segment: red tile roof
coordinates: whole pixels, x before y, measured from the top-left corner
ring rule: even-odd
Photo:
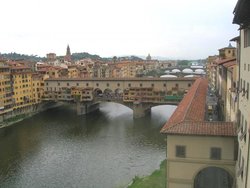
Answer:
[[[236,65],[236,60],[232,61],[230,61],[226,63],[223,64],[223,66],[227,68],[232,66]]]
[[[236,58],[229,58],[227,59],[220,60],[216,63],[219,65],[223,65],[222,64],[234,61],[236,61]]]
[[[200,122],[188,121],[184,121],[182,122],[169,128],[165,133],[169,134],[173,134],[178,135],[178,134],[183,135],[188,135],[207,136],[236,136],[236,129],[233,123],[231,122],[204,122],[206,121]]]
[[[205,122],[204,120],[205,116],[206,98],[207,93],[208,81],[203,78],[197,79],[188,92],[176,109],[173,114],[163,127],[161,130],[161,133],[169,134],[192,135],[198,135],[221,136],[236,136],[236,130],[232,122]]]

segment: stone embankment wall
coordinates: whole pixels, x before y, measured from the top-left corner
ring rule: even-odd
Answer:
[[[54,108],[54,107],[58,106],[58,103],[52,102],[43,102],[41,103],[32,105],[17,109],[14,110],[0,115],[0,128],[3,127],[7,126],[22,120],[35,114],[46,110],[50,108]]]

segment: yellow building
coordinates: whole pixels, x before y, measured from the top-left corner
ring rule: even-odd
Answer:
[[[79,76],[79,69],[78,71],[77,66],[73,65],[69,65],[71,66],[68,66],[68,78],[78,78]]]
[[[157,90],[152,87],[143,87],[145,88],[139,87],[134,87],[125,90],[123,96],[123,101],[126,102],[135,102],[152,103],[157,102],[155,103],[163,102],[163,103],[165,102],[164,98],[166,94],[166,92],[161,90]]]
[[[11,73],[13,86],[13,95],[14,105],[13,109],[16,109],[31,105],[33,97],[32,96],[32,72],[30,68],[23,65],[20,65],[16,63],[10,63],[11,69]]]
[[[236,49],[237,48],[233,47],[230,43],[228,47],[226,47],[219,49],[219,55],[221,58],[222,59],[235,58],[236,56]]]
[[[72,87],[71,89],[71,93],[72,97],[77,101],[81,101],[79,102],[86,101],[92,101],[93,99],[93,88],[88,87],[84,88],[76,87]]]
[[[13,104],[12,97],[11,82],[10,71],[10,67],[4,62],[0,62],[0,114],[2,114],[6,112],[12,111]]]
[[[44,94],[44,82],[43,75],[37,74],[38,73],[33,73],[32,76],[32,100],[33,104],[37,104],[41,102],[42,100],[42,98]]]

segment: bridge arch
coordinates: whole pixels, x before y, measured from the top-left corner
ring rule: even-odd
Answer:
[[[102,104],[106,104],[104,103],[109,104],[113,104],[117,105],[122,106],[125,108],[130,109],[132,112],[133,110],[133,105],[122,103],[124,102],[114,101],[100,101],[97,103]]]
[[[207,166],[200,169],[198,170],[193,179],[194,180],[193,184],[193,188],[212,188],[210,187],[217,188],[229,188],[233,187],[234,183],[234,176],[230,170],[223,167],[213,166]]]

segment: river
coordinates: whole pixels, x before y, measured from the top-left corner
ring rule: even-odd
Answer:
[[[176,107],[174,106],[160,106],[152,108],[151,115],[138,119],[133,119],[133,115],[132,110],[119,104],[111,103],[104,103],[100,105],[100,110],[85,116],[77,116],[75,111],[66,107],[60,107],[51,109],[24,120],[11,126],[0,129],[0,187],[9,188],[40,188],[44,187],[55,188],[67,187],[96,188],[116,188],[125,187],[136,175],[143,176],[151,174],[154,170],[159,168],[161,161],[165,159],[165,147],[164,136],[159,133],[160,129],[170,116]]]

